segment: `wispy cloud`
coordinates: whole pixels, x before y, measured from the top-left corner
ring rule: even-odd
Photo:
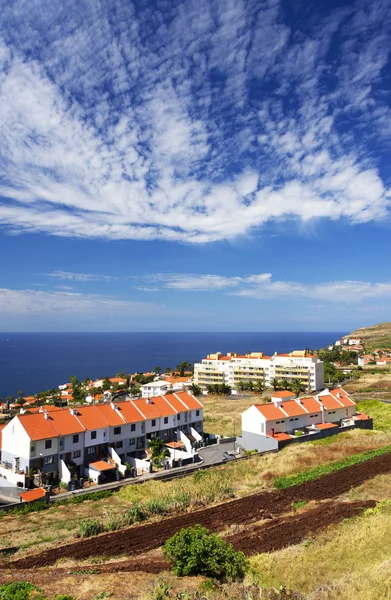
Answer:
[[[24,289],[20,290],[2,288],[0,292],[0,316],[32,315],[43,316],[58,315],[96,316],[101,318],[121,314],[123,318],[131,315],[135,316],[156,314],[156,310],[163,309],[159,304],[128,301],[109,296],[90,294],[81,294],[62,291],[45,291]]]
[[[326,302],[356,303],[369,298],[386,297],[391,296],[391,282],[381,283],[374,283],[362,281],[336,281],[316,283],[304,283],[292,281],[283,281],[273,280],[272,275],[268,273],[229,277],[209,274],[201,275],[179,274],[160,274],[146,276],[147,280],[159,283],[162,289],[189,292],[213,292],[217,290],[233,295],[258,299],[288,298],[293,299],[311,298]],[[323,304],[317,308],[325,308]]]
[[[50,273],[45,273],[44,276],[52,277],[57,279],[78,282],[83,282],[106,281],[113,281],[119,278],[115,276],[95,274],[78,273],[58,270]]]
[[[43,231],[58,236],[101,237],[116,239],[160,239],[199,243],[236,237],[273,220],[330,218],[359,223],[388,218],[389,200],[387,185],[380,172],[381,155],[374,154],[372,143],[391,139],[390,111],[384,90],[391,26],[388,0],[358,1],[342,9],[309,10],[306,25],[290,20],[279,0],[178,1],[163,4],[151,10],[116,0],[86,2],[53,0],[43,11],[41,1],[0,0],[0,198],[0,221],[10,233]]]

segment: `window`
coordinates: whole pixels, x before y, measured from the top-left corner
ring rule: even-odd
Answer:
[[[136,442],[135,438],[130,438],[129,441],[129,445],[135,445],[135,440]]]
[[[299,419],[297,418],[293,419],[296,421]]]
[[[121,434],[121,427],[114,427],[114,435],[118,435]]]
[[[132,433],[133,432],[136,430],[136,426],[135,424],[131,424],[131,429],[130,427]]]
[[[45,440],[45,449],[51,449],[52,445],[52,440]]]
[[[75,444],[79,442],[79,436],[80,435],[76,434],[74,435],[73,436],[73,443]]]
[[[156,426],[156,421],[157,420],[153,419],[152,420],[151,426],[154,427]]]
[[[93,445],[92,447],[88,447],[87,452],[89,454],[95,454],[95,448]]]
[[[116,449],[121,448],[122,448],[123,444],[123,442],[121,441],[117,441],[115,445]]]
[[[196,410],[196,416],[199,416],[200,415],[200,411],[198,410]]]
[[[290,421],[294,421],[293,417],[292,419],[291,417]]]
[[[54,457],[52,456],[47,456],[46,458],[45,456],[44,463],[46,465],[55,463],[54,462]]]
[[[164,417],[164,424],[168,424],[168,417]]]
[[[34,455],[36,450],[36,446],[35,445],[31,445],[30,450],[31,455]]]
[[[64,449],[64,438],[60,438],[59,441],[59,449],[62,450]]]
[[[74,451],[72,454],[72,457],[75,458],[80,458],[81,456],[81,452],[80,450],[76,450],[78,451]]]
[[[179,421],[181,419],[181,415],[179,414],[177,414],[177,420]]]
[[[95,431],[91,431],[91,439],[96,439],[97,437],[97,432]]]

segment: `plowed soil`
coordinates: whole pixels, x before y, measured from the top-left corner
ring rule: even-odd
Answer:
[[[302,500],[312,500],[319,501],[335,498],[377,475],[391,472],[391,455],[385,455],[323,476],[317,480],[305,483],[283,490],[261,493],[228,502],[221,505],[171,517],[158,522],[125,529],[59,547],[9,563],[10,567],[22,569],[52,565],[59,559],[72,558],[82,560],[95,555],[114,556],[123,555],[134,556],[142,554],[160,546],[179,529],[199,523],[214,532],[223,530],[232,524],[249,524],[265,519],[274,518],[291,509],[292,503]],[[286,527],[290,535],[281,537],[280,544],[287,545],[297,539],[297,527],[302,533],[301,539],[307,536],[309,531],[319,530],[316,523],[321,522],[320,528],[353,514],[349,511],[359,508],[357,503],[342,503],[333,508],[330,504],[322,518],[322,506],[313,518],[310,511],[299,516],[295,516],[286,522],[280,521],[281,531]],[[253,550],[258,552],[260,547],[270,550],[283,546],[270,546],[274,523],[279,528],[278,522],[272,522],[269,528],[261,528],[265,532],[270,531],[269,538],[265,537],[265,542],[248,539],[249,553],[253,544]],[[360,506],[373,506],[373,503],[361,503]],[[337,518],[338,513],[342,515],[341,519]],[[241,540],[247,538],[241,534]],[[274,537],[278,532],[274,529]]]

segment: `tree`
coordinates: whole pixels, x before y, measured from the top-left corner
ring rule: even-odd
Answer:
[[[289,390],[290,388],[290,382],[285,378],[281,380],[280,385],[281,389],[285,390]]]
[[[186,371],[191,371],[194,369],[193,368],[192,364],[186,361],[184,361],[177,365],[176,370],[177,371],[179,372],[180,377],[183,377]]]
[[[6,397],[7,408],[9,409],[10,405],[14,403],[14,397],[10,395]]]
[[[278,378],[274,377],[271,382],[272,388],[273,386],[274,391],[277,391],[280,387],[280,380],[279,382]]]
[[[72,386],[73,391],[79,384],[78,378],[75,376],[71,376],[70,378],[70,382]]]
[[[112,384],[111,383],[108,377],[106,376],[103,381],[102,385],[102,389],[105,391],[111,390],[110,389]]]
[[[23,394],[23,390],[18,390],[17,395],[18,395],[17,402],[19,405],[23,405],[25,401],[24,402]]]
[[[242,380],[240,380],[237,384],[237,386],[236,386],[239,391],[244,391],[246,389],[246,385],[244,381]]]
[[[120,371],[120,372],[116,374],[116,377],[123,378],[125,378],[125,374],[123,370]]]
[[[165,374],[169,374],[172,373],[172,369],[170,367],[166,367],[165,372],[167,373]]]
[[[296,380],[292,382],[291,387],[292,392],[298,397],[303,390],[303,384],[298,380]]]
[[[200,386],[194,383],[192,383],[189,388],[190,391],[193,396],[199,396],[202,394],[202,390]]]
[[[209,530],[199,525],[180,530],[163,544],[163,553],[166,560],[172,564],[172,569],[177,576],[202,575],[227,580],[239,580],[243,578],[248,568],[248,563],[243,553],[235,551],[232,545],[226,542],[216,534],[211,534]]]
[[[149,440],[148,445],[151,450],[152,454],[152,459],[154,460],[159,459],[160,460],[163,456],[167,456],[168,451],[165,447],[165,443],[164,442],[160,437],[156,437]]]
[[[264,385],[262,381],[261,380],[257,380],[254,384],[254,391],[257,393],[262,393],[264,390]]]
[[[163,372],[162,368],[160,366],[156,366],[153,370],[153,372],[159,375]]]

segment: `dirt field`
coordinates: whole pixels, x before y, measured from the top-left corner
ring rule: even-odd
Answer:
[[[250,525],[264,519],[275,518],[291,510],[293,503],[300,501],[320,501],[336,498],[377,475],[391,472],[391,455],[385,455],[371,460],[327,475],[317,480],[305,483],[287,489],[256,494],[213,507],[166,519],[160,522],[131,528],[83,540],[34,555],[7,564],[10,568],[23,569],[53,565],[60,559],[72,558],[82,560],[92,556],[135,556],[143,554],[160,546],[174,533],[182,528],[198,523],[213,531],[222,531],[231,525]],[[308,520],[300,521],[296,514],[281,525],[281,530],[290,531],[285,545],[298,534],[293,532],[298,528],[304,537],[319,523],[323,526],[340,520],[339,515],[345,518],[345,510],[353,511],[359,507],[373,506],[373,501],[365,501],[334,507],[329,504],[324,518],[320,519],[322,506],[312,519],[308,514]],[[256,552],[261,547],[262,531],[259,530]],[[265,528],[265,535],[270,535],[270,528]]]

